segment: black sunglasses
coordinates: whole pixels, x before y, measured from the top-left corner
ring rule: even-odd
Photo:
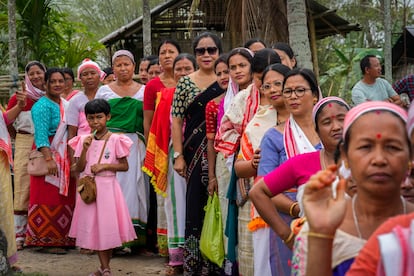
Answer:
[[[217,47],[208,47],[204,48],[195,48],[195,53],[197,56],[201,56],[205,54],[206,50],[207,51],[209,55],[213,55],[216,54],[216,53],[218,49]]]

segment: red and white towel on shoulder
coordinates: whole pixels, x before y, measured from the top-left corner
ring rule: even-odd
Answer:
[[[68,192],[70,176],[70,167],[67,149],[67,128],[66,111],[68,106],[68,102],[61,98],[60,105],[60,113],[61,119],[54,137],[50,148],[52,152],[53,159],[54,159],[57,165],[58,171],[57,175],[45,175],[45,181],[59,188],[59,193],[62,195],[67,196]]]

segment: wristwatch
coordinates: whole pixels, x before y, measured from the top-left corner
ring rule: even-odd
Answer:
[[[174,161],[175,160],[180,156],[183,154],[179,152],[174,152],[173,157]]]

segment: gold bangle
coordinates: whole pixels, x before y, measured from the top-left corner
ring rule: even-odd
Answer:
[[[331,235],[320,233],[309,231],[307,235],[309,236],[307,237],[312,237],[324,239],[328,239],[332,240],[334,239],[334,235]]]
[[[294,235],[293,231],[291,231],[287,239],[282,240],[283,242],[283,243],[287,244],[291,242],[295,235]]]
[[[217,180],[216,178],[213,178],[209,180],[209,184],[210,183]]]
[[[292,203],[289,209],[289,214],[290,216],[295,218],[296,217],[293,213],[294,208],[300,204],[297,202],[293,202],[295,203]]]
[[[76,168],[77,164],[75,163],[73,164],[72,164],[70,168]]]

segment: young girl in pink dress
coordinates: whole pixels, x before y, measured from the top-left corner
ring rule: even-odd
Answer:
[[[78,194],[69,236],[76,238],[76,246],[97,251],[100,262],[98,270],[89,276],[102,275],[107,276],[111,275],[109,264],[112,253],[112,249],[121,246],[123,242],[134,240],[136,236],[125,200],[116,176],[116,171],[128,171],[128,165],[127,158],[132,142],[129,138],[123,135],[113,134],[106,128],[106,123],[110,118],[110,106],[104,99],[95,99],[85,104],[85,112],[88,123],[94,134],[73,137],[68,144],[75,150],[76,169],[81,173],[80,177],[87,175],[95,175],[97,190],[96,201],[90,204],[84,203]],[[102,158],[99,163],[99,158],[103,150]]]

